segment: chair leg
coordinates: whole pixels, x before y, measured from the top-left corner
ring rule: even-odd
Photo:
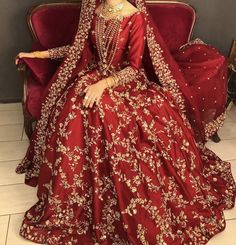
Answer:
[[[216,132],[211,138],[212,141],[216,143],[219,143],[221,140],[218,134],[218,132]]]
[[[35,120],[33,120],[35,119],[26,114],[24,114],[24,129],[26,134],[29,140],[31,138],[33,131],[33,124]]]

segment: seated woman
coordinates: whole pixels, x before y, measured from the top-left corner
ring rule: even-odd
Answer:
[[[100,244],[106,245],[119,244],[206,244],[210,238],[225,229],[224,209],[233,208],[235,200],[236,188],[228,162],[224,162],[204,146],[205,137],[198,111],[191,93],[179,69],[160,36],[153,26],[143,0],[137,0],[132,4],[125,0],[106,0],[101,2],[94,0],[83,0],[78,30],[72,45],[29,54],[22,53],[18,57],[64,58],[62,64],[51,80],[43,101],[40,118],[37,123],[26,155],[16,169],[17,173],[25,173],[25,183],[32,186],[38,186],[38,202],[26,212],[21,228],[20,233],[26,239],[43,244],[79,245]],[[149,58],[155,80],[149,79],[150,75],[143,65],[143,55]],[[192,117],[187,120],[186,111],[191,112]]]

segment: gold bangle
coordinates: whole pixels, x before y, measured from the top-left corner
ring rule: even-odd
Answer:
[[[113,76],[111,76],[111,78],[115,86],[115,80]]]
[[[111,89],[111,86],[108,80],[109,79],[105,79],[106,83],[109,89],[110,87]]]
[[[33,52],[33,53],[36,59],[37,58],[44,58],[44,57],[41,51],[37,51]]]
[[[113,75],[112,78],[116,86],[117,84],[118,86],[118,79],[116,75]]]

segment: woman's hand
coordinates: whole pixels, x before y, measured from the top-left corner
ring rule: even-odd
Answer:
[[[15,58],[15,64],[18,65],[19,64],[19,60],[24,57],[29,58],[34,58],[35,57],[33,53],[34,52],[27,52],[29,53],[25,52],[20,52]]]
[[[84,89],[85,95],[83,103],[83,107],[84,106],[87,108],[92,108],[95,102],[97,106],[100,100],[104,90],[107,88],[107,84],[105,79],[103,79],[94,84],[88,86]]]
[[[50,55],[48,50],[44,50],[46,51],[42,51],[26,52],[21,52],[16,56],[15,60],[15,64],[17,65],[19,64],[19,60],[24,57],[27,58],[50,58]]]

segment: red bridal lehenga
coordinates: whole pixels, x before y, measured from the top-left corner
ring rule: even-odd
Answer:
[[[32,186],[38,186],[38,202],[25,213],[20,235],[27,239],[41,244],[60,245],[88,245],[92,244],[107,245],[135,245],[206,244],[210,238],[225,229],[224,209],[233,208],[235,200],[235,185],[228,162],[224,162],[204,146],[204,128],[199,124],[197,108],[191,105],[195,103],[176,64],[172,59],[158,33],[152,26],[142,0],[134,1],[139,11],[120,19],[119,34],[115,35],[113,41],[118,40],[109,73],[118,75],[119,83],[116,87],[104,90],[100,103],[92,108],[83,108],[82,104],[84,97],[80,94],[86,86],[95,83],[104,77],[100,67],[101,62],[98,52],[96,22],[100,17],[93,12],[98,2],[84,0],[82,5],[79,28],[72,45],[49,50],[51,59],[65,57],[60,67],[52,79],[43,103],[40,118],[37,122],[26,156],[16,169],[17,173],[25,173],[25,183]],[[142,57],[145,52],[148,56],[153,68],[152,72],[158,77],[159,83],[147,78],[147,73],[143,66]],[[111,25],[114,20],[105,20],[107,29]],[[193,117],[185,118],[186,111],[190,112]]]

